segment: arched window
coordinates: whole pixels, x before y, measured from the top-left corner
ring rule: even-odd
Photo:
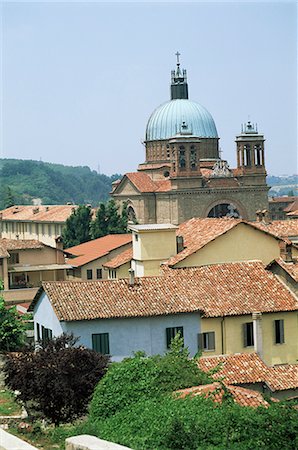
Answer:
[[[209,219],[210,218],[214,218],[229,217],[237,218],[241,217],[236,207],[231,203],[222,203],[213,207],[208,214]]]
[[[197,155],[196,148],[193,146],[191,146],[190,149],[190,169],[192,170],[196,170],[197,166]]]
[[[135,223],[136,223],[136,215],[134,210],[132,206],[128,206],[127,211],[128,221]]]
[[[181,170],[185,170],[186,165],[185,148],[182,146],[180,146],[179,149],[179,169]]]

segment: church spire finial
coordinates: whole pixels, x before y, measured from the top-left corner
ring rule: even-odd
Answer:
[[[181,72],[180,65],[180,60],[179,58],[181,55],[178,50],[175,54],[177,59],[177,65],[176,70],[172,70],[171,73],[171,98],[172,100],[177,99],[188,99],[188,91],[187,76],[186,71],[184,68]]]

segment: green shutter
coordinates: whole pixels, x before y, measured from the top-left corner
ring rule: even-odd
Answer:
[[[208,335],[208,350],[215,350],[215,332],[209,332]]]
[[[201,334],[198,334],[198,349],[202,351],[203,351],[204,347],[203,337],[203,333],[199,333]]]
[[[243,329],[244,343],[244,347],[247,347],[248,345],[247,327],[247,325],[245,322],[243,325]]]
[[[109,341],[109,333],[101,333],[97,334],[92,334],[92,349],[100,353],[105,354],[110,354]]]
[[[282,345],[285,341],[284,336],[284,320],[280,320],[280,342]]]

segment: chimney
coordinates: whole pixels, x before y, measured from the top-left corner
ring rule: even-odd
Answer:
[[[129,269],[129,284],[130,286],[134,286],[135,282],[135,271],[133,269]]]
[[[177,253],[180,253],[184,248],[184,240],[183,236],[178,236],[176,237]]]
[[[262,325],[262,313],[260,312],[254,312],[253,314],[252,312],[253,326],[254,347],[255,352],[258,353],[261,358],[263,358],[263,346]]]
[[[34,207],[33,210],[33,214],[35,214],[39,212],[39,207]]]
[[[280,258],[284,260],[282,261],[289,262],[293,262],[292,251],[292,244],[287,242],[283,240],[281,240],[280,242],[279,240]]]
[[[262,212],[263,220],[265,224],[269,224],[270,223],[270,219],[268,210],[264,209]]]
[[[257,222],[261,222],[262,220],[262,214],[261,210],[257,210],[256,213],[256,218]]]

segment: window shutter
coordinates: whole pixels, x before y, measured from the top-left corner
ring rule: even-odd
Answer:
[[[208,348],[210,350],[215,350],[215,332],[209,332],[209,337],[208,335],[209,339]]]
[[[281,344],[285,342],[284,337],[284,320],[280,320],[280,342]]]
[[[171,341],[172,337],[172,328],[166,328],[166,340],[167,348],[171,347],[170,346]]]
[[[198,334],[198,348],[199,350],[203,351],[204,347],[203,338],[203,333],[199,333],[201,334]]]
[[[245,322],[243,325],[243,331],[244,343],[244,347],[247,347],[248,346],[247,333],[247,325]]]

